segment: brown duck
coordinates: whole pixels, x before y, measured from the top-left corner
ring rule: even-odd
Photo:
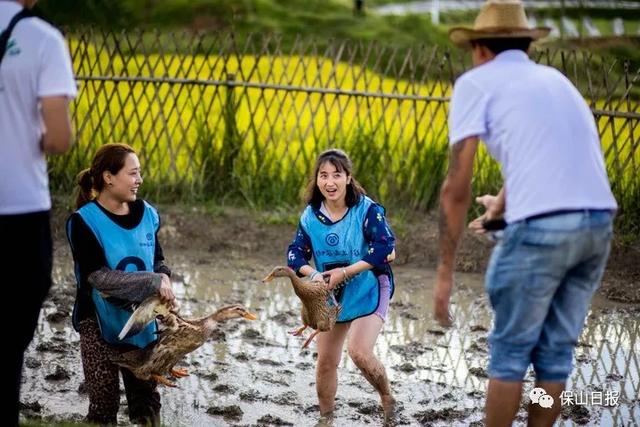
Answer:
[[[155,296],[147,299],[136,309],[119,335],[120,339],[136,334],[144,328],[148,323],[157,318],[161,323],[158,334],[158,340],[142,349],[137,349],[112,356],[113,362],[130,370],[138,378],[144,380],[152,379],[164,385],[173,387],[177,386],[163,375],[168,374],[175,378],[188,376],[187,369],[177,369],[173,366],[180,361],[184,356],[200,347],[210,338],[220,322],[236,318],[243,318],[254,321],[257,317],[240,305],[231,305],[223,307],[211,315],[196,319],[185,319]]]
[[[317,284],[301,280],[291,268],[284,266],[278,266],[273,269],[272,272],[263,279],[263,283],[267,283],[271,281],[276,277],[288,277],[291,281],[295,293],[302,303],[301,315],[303,326],[294,331],[292,335],[299,336],[308,327],[315,330],[312,334],[305,342],[302,348],[306,348],[318,333],[331,330],[335,324],[341,308],[337,303],[332,292]],[[333,305],[328,304],[329,300],[333,301]]]

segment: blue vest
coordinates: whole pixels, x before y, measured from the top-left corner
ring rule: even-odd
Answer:
[[[155,251],[155,236],[159,226],[159,217],[157,212],[149,203],[144,202],[144,211],[141,222],[133,229],[124,229],[114,222],[94,203],[88,203],[77,211],[93,233],[103,249],[108,269],[130,272],[142,271],[147,272],[153,271]],[[132,314],[131,307],[122,307],[117,301],[104,295],[92,288],[92,297],[97,313],[98,321],[103,339],[110,344],[119,344],[126,343],[142,348],[156,340],[157,323],[153,322],[139,333],[123,340],[118,340],[118,335]]]
[[[366,196],[362,196],[357,204],[351,207],[342,219],[332,224],[324,224],[317,216],[311,204],[302,213],[300,224],[311,240],[315,268],[321,272],[349,265],[361,260],[365,255],[369,247],[364,235],[364,224],[368,210],[374,202]],[[374,313],[378,307],[380,296],[378,280],[371,270],[366,270],[353,277],[341,287],[334,290],[336,297],[342,308],[337,320],[339,322],[346,322]]]

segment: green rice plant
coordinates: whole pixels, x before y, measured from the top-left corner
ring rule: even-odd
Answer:
[[[408,80],[350,62],[335,61],[319,55],[245,54],[220,52],[204,54],[164,54],[157,52],[120,54],[84,39],[70,39],[77,74],[90,77],[80,80],[80,92],[72,107],[78,142],[68,155],[50,160],[51,184],[56,192],[69,192],[78,171],[88,166],[96,148],[107,142],[125,142],[137,149],[144,169],[144,196],[157,201],[216,201],[220,203],[243,203],[261,210],[300,205],[301,195],[318,153],[332,146],[346,150],[354,160],[356,176],[374,198],[386,205],[419,211],[435,208],[448,165],[447,97],[451,95],[451,82],[427,77]],[[631,113],[631,117],[614,117],[609,113],[596,117],[610,179],[621,209],[620,221],[638,223],[638,171],[640,164],[640,128],[636,117],[639,105],[628,93],[625,99],[592,82],[594,101],[588,99],[593,109]],[[481,144],[474,166],[473,194],[496,193],[503,184],[500,169]],[[121,77],[103,80],[89,78],[95,75]],[[480,209],[475,206],[470,215],[477,215]],[[357,92],[331,92],[335,89]]]

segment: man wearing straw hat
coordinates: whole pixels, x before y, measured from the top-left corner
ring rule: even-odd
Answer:
[[[449,311],[456,249],[469,205],[474,158],[480,138],[503,169],[504,186],[497,196],[485,196],[475,199],[486,207],[486,213],[469,226],[479,232],[484,231],[483,222],[503,215],[507,224],[502,239],[494,249],[486,275],[486,288],[494,313],[494,325],[490,337],[489,384],[486,405],[486,426],[509,426],[515,417],[520,403],[523,379],[531,363],[536,373],[536,383],[547,395],[544,406],[533,402],[529,406],[529,426],[551,426],[560,412],[560,396],[572,367],[573,351],[586,317],[592,296],[600,282],[609,252],[614,211],[617,207],[609,186],[595,122],[588,105],[566,77],[553,68],[536,64],[526,56],[530,43],[549,34],[549,28],[529,28],[522,2],[514,0],[489,0],[484,4],[475,21],[474,28],[453,28],[449,35],[454,44],[471,50],[474,67],[457,79],[452,96],[449,118],[451,153],[448,173],[440,195],[440,256],[434,293],[435,317],[444,326],[450,325],[453,319]]]

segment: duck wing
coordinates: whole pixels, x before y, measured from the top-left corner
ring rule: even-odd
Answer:
[[[121,340],[132,336],[142,331],[149,323],[153,321],[159,316],[170,318],[174,315],[168,305],[162,302],[158,296],[152,296],[143,301],[135,310],[117,337]]]
[[[119,353],[115,352],[110,355],[109,359],[114,363],[128,368],[134,370],[144,364],[145,361],[149,353],[149,349],[144,348],[142,349],[137,349]]]

